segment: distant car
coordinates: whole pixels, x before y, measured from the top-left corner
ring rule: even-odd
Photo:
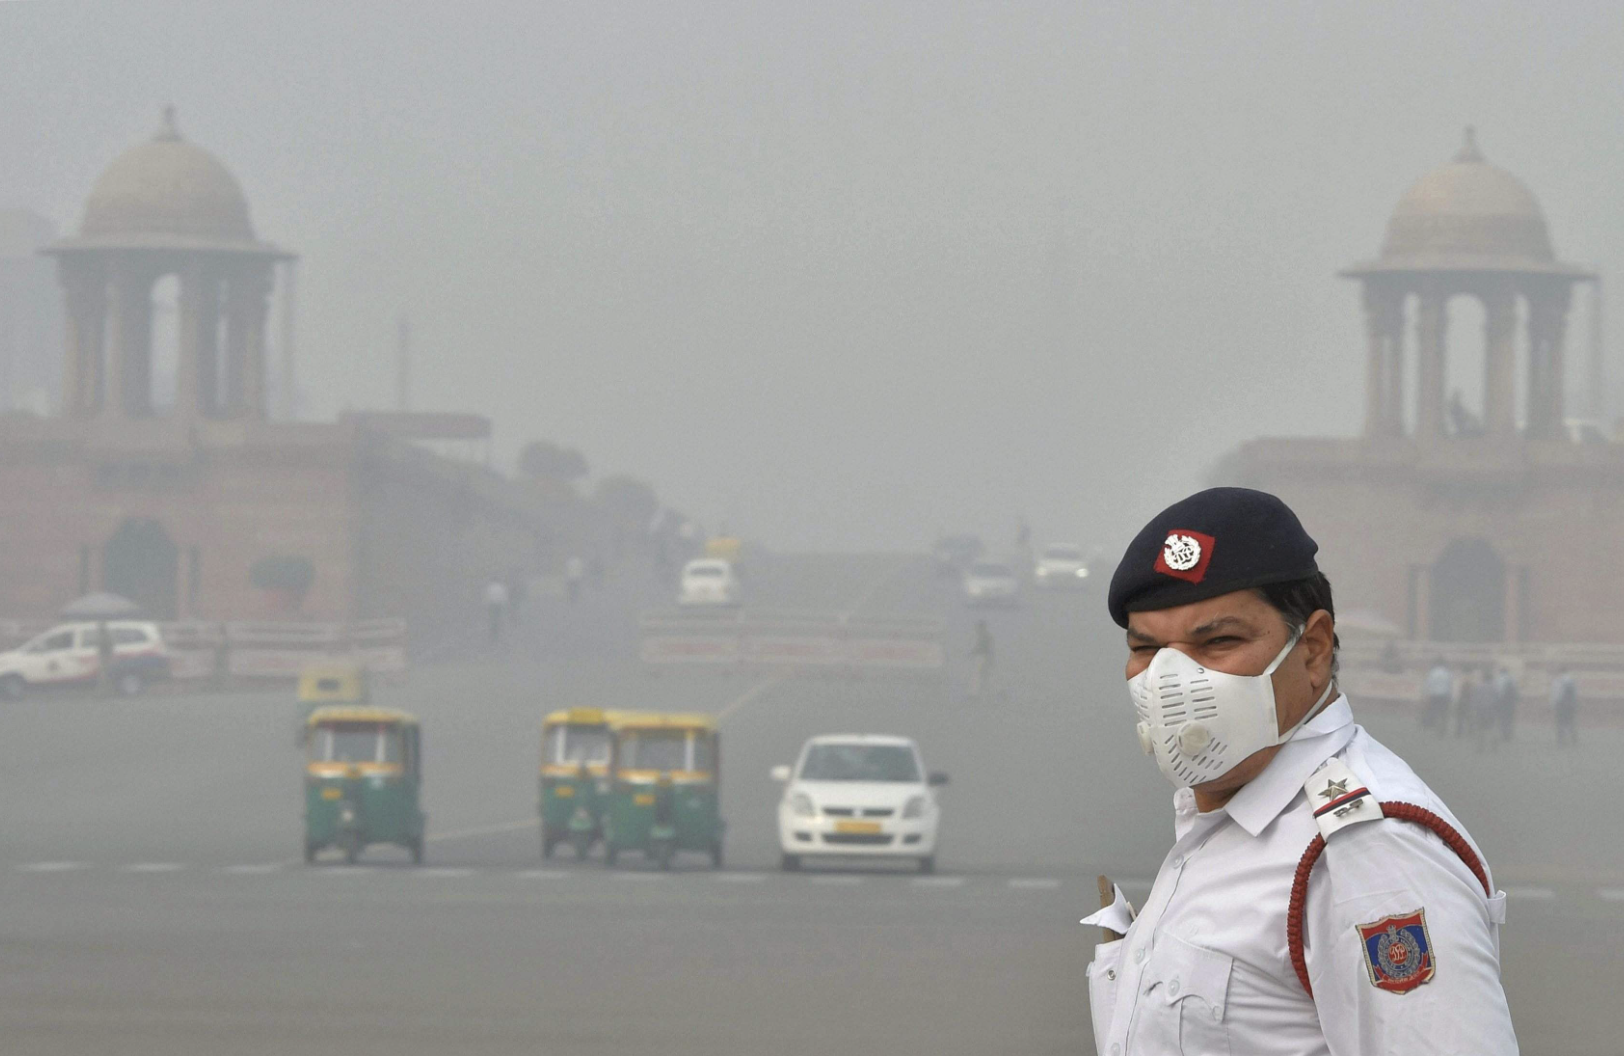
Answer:
[[[101,652],[98,646],[99,627],[106,626],[113,644],[109,677],[116,690],[126,695],[137,695],[150,683],[170,676],[170,656],[157,625],[148,621],[116,620],[104,623],[82,622],[59,624],[15,649],[0,654],[0,695],[16,700],[31,689],[98,684],[101,674]]]
[[[1014,606],[1019,602],[1020,583],[1013,567],[1008,563],[993,561],[978,561],[971,564],[964,574],[963,589],[967,602],[973,606]]]
[[[728,561],[712,558],[703,558],[688,562],[681,574],[678,602],[680,606],[738,606],[742,595],[741,584],[732,564]]]
[[[776,766],[771,775],[786,786],[777,812],[782,869],[798,870],[804,859],[840,857],[914,859],[922,872],[934,871],[940,816],[934,789],[947,783],[947,775],[927,772],[915,741],[901,737],[864,734],[817,735],[806,742],[794,767]]]
[[[1034,565],[1033,584],[1041,588],[1072,589],[1083,586],[1089,575],[1085,557],[1080,547],[1070,544],[1052,544],[1045,548]]]
[[[980,539],[972,535],[954,535],[941,538],[933,545],[932,554],[938,576],[961,576],[966,568],[985,553],[985,546]]]

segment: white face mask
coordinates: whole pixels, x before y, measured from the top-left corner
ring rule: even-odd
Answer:
[[[1143,751],[1154,756],[1160,770],[1175,786],[1186,787],[1205,783],[1220,777],[1255,752],[1287,741],[1326,701],[1335,683],[1329,681],[1319,701],[1292,728],[1280,732],[1271,676],[1298,643],[1296,633],[1261,674],[1254,676],[1235,675],[1205,668],[1183,652],[1170,647],[1161,648],[1146,669],[1127,682],[1139,717],[1138,734]]]

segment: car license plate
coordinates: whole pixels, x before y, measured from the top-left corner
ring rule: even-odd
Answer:
[[[564,785],[554,788],[554,794],[556,798],[569,798],[574,796],[575,790],[573,786]]]
[[[639,806],[650,806],[654,804],[656,796],[651,793],[636,793],[633,798],[634,805]]]
[[[336,800],[341,798],[343,793],[341,788],[334,786],[322,788],[321,793],[322,798],[326,800]]]
[[[881,830],[880,822],[865,821],[839,820],[834,823],[834,832],[846,834],[879,834]]]

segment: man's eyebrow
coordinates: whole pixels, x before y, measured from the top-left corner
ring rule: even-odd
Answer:
[[[1157,640],[1152,636],[1146,633],[1130,627],[1126,630],[1126,635],[1129,640],[1144,643],[1155,644]]]
[[[1235,627],[1245,630],[1253,630],[1252,625],[1243,618],[1236,616],[1222,616],[1192,629],[1189,634],[1194,637],[1199,637],[1211,634],[1220,629]]]

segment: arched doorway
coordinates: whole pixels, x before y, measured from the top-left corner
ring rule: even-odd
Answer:
[[[1504,562],[1489,543],[1481,539],[1456,539],[1449,543],[1431,569],[1430,584],[1431,638],[1435,641],[1462,642],[1497,642],[1505,639],[1505,621],[1506,571]]]
[[[103,586],[105,590],[122,595],[141,605],[150,616],[160,619],[174,619],[177,604],[178,548],[157,520],[132,518],[124,520],[103,549]]]

